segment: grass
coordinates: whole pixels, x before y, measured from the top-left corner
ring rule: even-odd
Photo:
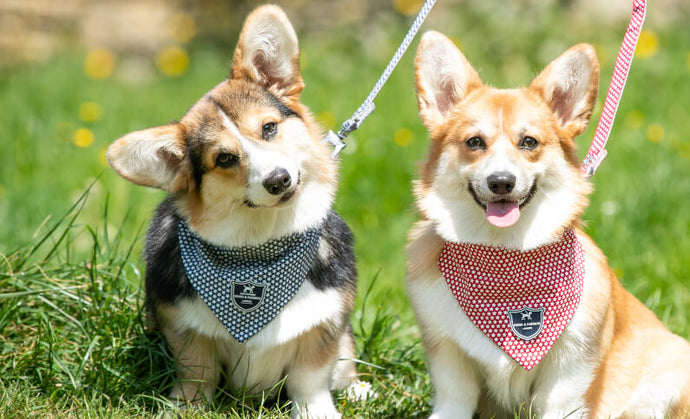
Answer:
[[[127,132],[179,119],[188,107],[227,73],[230,53],[199,40],[188,47],[192,65],[181,78],[168,78],[155,73],[139,82],[123,81],[118,72],[104,81],[83,76],[81,51],[66,53],[47,62],[5,71],[0,78],[0,103],[3,133],[0,137],[0,268],[0,417],[114,417],[151,416],[170,407],[164,397],[171,382],[170,357],[160,336],[146,334],[142,317],[141,233],[162,193],[128,184],[103,165],[102,152],[109,143]],[[668,327],[687,339],[690,335],[690,264],[686,263],[690,248],[690,141],[690,87],[688,83],[690,34],[680,27],[650,27],[659,45],[652,57],[636,58],[611,139],[608,157],[593,180],[596,188],[585,216],[588,231],[606,254],[625,286],[657,313]],[[404,288],[404,246],[407,231],[416,218],[409,185],[427,149],[426,133],[417,116],[413,86],[411,50],[376,101],[377,110],[350,139],[342,158],[341,179],[336,208],[355,232],[360,280],[358,303],[353,317],[361,374],[381,396],[368,402],[353,402],[336,393],[336,402],[347,417],[419,417],[428,415],[432,392],[417,331]],[[503,10],[495,17],[480,7],[459,13],[440,2],[428,25],[454,36],[485,79],[500,87],[525,84],[550,60],[576,41],[596,44],[602,65],[602,101],[625,23],[572,22],[566,12],[554,7],[535,10]],[[385,30],[352,35],[338,32],[302,37],[303,71],[307,86],[302,99],[328,128],[335,128],[359,106],[400,39],[410,20],[388,15]],[[202,409],[203,416],[284,417],[290,408],[285,400],[273,404],[255,398],[245,403],[240,395],[219,394],[213,404]],[[99,104],[104,117],[94,120],[79,119],[79,107],[86,101]],[[89,147],[76,147],[72,137],[79,128],[87,128],[95,138]],[[594,127],[579,139],[583,155]],[[533,25],[522,25],[528,13]]]
[[[0,381],[0,416],[6,417],[18,411],[27,415],[115,417],[148,416],[172,408],[165,397],[175,373],[172,359],[160,335],[146,333],[142,312],[141,280],[137,257],[132,254],[132,243],[125,245],[121,229],[111,236],[104,227],[109,220],[107,212],[102,213],[103,225],[95,227],[78,225],[76,221],[84,207],[92,185],[61,218],[53,223],[29,245],[6,255],[0,277],[0,324],[2,328],[0,358],[4,373]],[[378,390],[389,387],[388,394],[399,394],[399,400],[377,410],[376,416],[424,410],[426,398],[406,392],[410,387],[429,394],[428,383],[418,378],[423,375],[423,359],[413,340],[404,342],[393,334],[397,320],[379,306],[370,322],[359,321],[354,323],[361,345],[360,352],[363,376],[374,383]],[[289,401],[271,401],[220,392],[212,405],[190,412],[190,416],[221,416],[219,412],[241,417],[281,417],[289,412]],[[340,407],[352,417],[376,412],[362,402],[353,402],[340,395]],[[70,254],[75,237],[81,233],[87,236],[91,246],[88,258],[74,257]],[[401,377],[392,376],[391,371],[405,371]],[[371,286],[364,296],[365,301],[371,290]]]

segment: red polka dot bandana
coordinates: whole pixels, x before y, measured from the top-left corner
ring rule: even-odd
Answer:
[[[584,256],[582,247],[572,230],[568,230],[560,241],[528,251],[519,251],[473,244],[446,242],[438,262],[439,269],[463,310],[472,322],[518,363],[528,371],[540,362],[570,321],[579,303],[584,279]]]

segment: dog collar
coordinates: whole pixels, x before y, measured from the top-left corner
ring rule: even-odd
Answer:
[[[185,272],[195,290],[217,318],[240,344],[253,336],[275,317],[295,295],[305,279],[318,250],[320,238],[320,227],[308,230],[304,233],[286,236],[257,246],[237,247],[230,248],[214,245],[204,241],[191,231],[185,221],[179,221],[178,226],[178,235],[182,260]]]
[[[578,306],[582,291],[585,268],[583,250],[573,230],[568,230],[559,241],[528,251],[509,250],[504,248],[462,243],[446,242],[438,262],[439,269],[462,309],[471,321],[519,364],[528,371],[537,365],[566,327]]]

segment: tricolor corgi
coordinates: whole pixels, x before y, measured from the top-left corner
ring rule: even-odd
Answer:
[[[114,142],[107,151],[108,161],[118,174],[136,184],[163,189],[169,193],[156,212],[148,232],[145,248],[147,310],[165,337],[177,362],[178,376],[169,397],[180,402],[210,399],[222,379],[231,387],[253,393],[272,388],[284,378],[287,395],[293,400],[293,417],[340,417],[329,390],[346,387],[355,377],[354,344],[349,318],[355,300],[356,280],[352,233],[331,208],[337,183],[337,163],[322,140],[322,132],[307,108],[299,102],[304,85],[300,72],[297,36],[283,11],[275,6],[263,6],[254,11],[246,20],[236,48],[229,78],[205,94],[178,122],[128,134]]]
[[[422,217],[409,234],[407,288],[421,329],[435,395],[432,418],[511,417],[533,415],[543,418],[586,417],[662,418],[690,416],[690,344],[667,330],[651,311],[620,286],[602,252],[582,230],[579,218],[587,204],[591,186],[581,172],[573,140],[586,129],[597,97],[599,68],[594,49],[586,44],[575,45],[552,62],[524,89],[497,89],[486,86],[454,43],[438,32],[428,32],[421,41],[414,65],[420,117],[431,133],[430,151],[420,177],[414,184],[417,205]]]

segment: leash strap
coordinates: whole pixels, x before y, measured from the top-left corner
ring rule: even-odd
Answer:
[[[610,134],[629,72],[634,53],[646,15],[646,0],[633,0],[632,15],[616,60],[609,88],[592,143],[583,162],[581,170],[587,178],[593,176],[598,167],[607,155],[605,147]]]
[[[332,157],[337,157],[339,153],[345,146],[344,139],[353,131],[359,128],[365,119],[374,111],[375,107],[374,100],[377,95],[392,73],[411,43],[434,4],[437,0],[426,0],[405,37],[372,90],[362,104],[350,118],[342,124],[341,128],[337,134],[330,130],[323,141],[331,143],[334,148]]]

